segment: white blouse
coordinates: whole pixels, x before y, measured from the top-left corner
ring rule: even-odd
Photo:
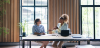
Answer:
[[[59,33],[61,33],[61,30],[69,30],[68,25],[67,23],[63,23],[62,27],[61,24],[62,23],[58,23],[57,25],[58,29],[52,31],[53,33],[57,31]]]

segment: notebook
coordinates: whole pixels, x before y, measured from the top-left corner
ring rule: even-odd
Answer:
[[[71,36],[74,38],[81,38],[81,36]]]

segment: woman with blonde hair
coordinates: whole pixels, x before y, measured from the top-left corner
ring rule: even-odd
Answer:
[[[56,27],[54,28],[54,30],[52,30],[51,29],[49,31],[56,32],[57,31],[58,33],[61,33],[61,30],[67,30],[70,29],[68,28],[68,23],[69,23],[69,16],[67,14],[62,14],[62,16],[59,18],[59,22]],[[63,41],[54,41],[54,43],[53,43],[53,47],[60,47],[60,48],[62,47]],[[57,46],[57,44],[59,45]],[[58,44],[59,43],[59,44]]]

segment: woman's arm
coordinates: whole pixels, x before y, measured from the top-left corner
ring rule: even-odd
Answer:
[[[56,26],[52,29],[58,29],[58,27]]]
[[[56,29],[58,29],[58,27],[56,25],[53,29],[49,29],[48,31],[52,31]]]
[[[37,27],[33,26],[32,31],[32,32],[34,35],[38,35],[42,33],[38,33],[35,28]]]
[[[60,25],[60,23],[58,23],[57,26],[56,26],[52,29],[58,29]]]
[[[34,35],[44,35],[46,33],[42,33],[34,32]]]

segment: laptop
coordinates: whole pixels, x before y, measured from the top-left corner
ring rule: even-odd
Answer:
[[[69,36],[69,30],[61,30],[61,36]]]

